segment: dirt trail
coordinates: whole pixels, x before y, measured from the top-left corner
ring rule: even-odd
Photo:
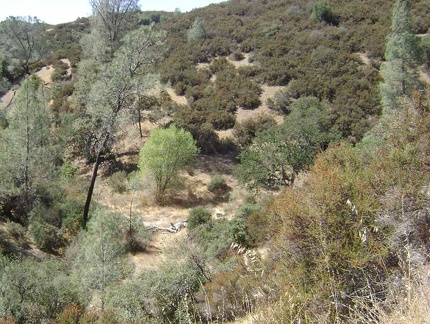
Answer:
[[[157,232],[153,237],[150,243],[145,252],[141,252],[130,256],[135,268],[134,273],[135,277],[139,276],[143,271],[148,270],[154,270],[167,263],[171,257],[169,251],[174,247],[179,246],[186,238],[188,231],[184,230],[177,233],[173,233]]]

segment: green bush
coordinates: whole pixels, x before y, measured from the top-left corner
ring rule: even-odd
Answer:
[[[234,217],[230,222],[230,227],[231,235],[233,239],[234,242],[244,246],[250,246],[247,233],[245,221],[243,218],[238,217]]]
[[[336,25],[340,24],[339,23],[338,18],[335,16],[330,7],[327,3],[328,2],[319,0],[314,6],[312,15],[315,20],[320,22],[323,21],[329,24]]]
[[[122,193],[126,191],[127,189],[127,173],[123,170],[122,170],[112,174],[109,179],[109,184],[114,192],[117,193]]]
[[[54,67],[54,71],[52,74],[52,81],[55,82],[65,81],[65,80],[69,79],[68,73],[67,71],[69,67],[68,64],[65,63],[60,60],[56,61],[53,66]]]
[[[21,225],[17,223],[13,222],[6,222],[6,227],[9,233],[13,238],[17,245],[22,248],[28,248],[30,243],[30,242],[26,234],[27,232],[25,228]]]
[[[77,167],[66,161],[60,168],[59,172],[62,179],[70,179],[74,178],[75,174],[77,170]]]
[[[213,260],[217,262],[225,262],[229,257],[228,253],[230,246],[233,241],[232,235],[231,226],[230,222],[226,219],[216,220],[210,221],[196,228],[196,239],[203,248],[205,253],[209,260]]]
[[[231,188],[227,185],[225,178],[220,175],[214,175],[211,179],[207,186],[208,191],[209,191],[218,195],[223,195],[228,192]]]
[[[273,98],[269,98],[267,101],[268,107],[273,110],[279,112],[283,114],[288,115],[291,111],[290,105],[292,104],[293,100],[297,98],[297,97],[293,90],[291,86],[292,82],[290,82],[288,86],[282,88],[276,92]]]
[[[69,235],[76,235],[79,230],[82,223],[82,217],[83,217],[82,213],[84,201],[74,200],[67,197],[64,201],[60,202],[58,206],[62,221],[62,230]]]
[[[175,123],[179,125],[191,133],[201,151],[202,154],[212,154],[220,152],[222,149],[222,143],[219,138],[212,125],[208,123],[199,123],[201,113],[193,111],[187,108],[174,115]]]
[[[37,246],[43,251],[51,253],[58,253],[58,249],[64,246],[64,242],[61,234],[58,228],[50,224],[46,223],[41,223],[36,221],[31,223],[29,227],[29,232],[33,237]]]
[[[247,147],[251,144],[253,139],[257,134],[259,132],[265,131],[271,127],[276,125],[275,119],[271,116],[266,114],[261,114],[256,117],[247,119],[240,123],[235,123],[233,130],[233,134],[239,147],[243,149]]]
[[[187,227],[191,230],[202,224],[204,224],[210,221],[211,219],[211,212],[207,209],[203,207],[197,207],[191,210],[187,220]]]
[[[236,121],[236,116],[226,111],[211,111],[207,116],[207,122],[208,122],[213,125],[213,127],[217,130],[227,130],[233,127]]]
[[[241,61],[246,57],[239,51],[234,51],[230,56],[230,58],[234,61]]]

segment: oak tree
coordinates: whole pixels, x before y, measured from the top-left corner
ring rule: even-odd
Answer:
[[[200,151],[196,146],[196,142],[190,133],[173,125],[166,129],[160,128],[152,131],[147,141],[141,149],[139,157],[139,167],[142,172],[151,175],[155,182],[155,197],[157,202],[162,202],[165,191],[172,183],[179,172],[190,165],[196,158]]]
[[[32,66],[42,60],[48,52],[45,29],[46,25],[36,17],[16,17],[10,16],[0,24],[0,44],[4,51],[5,55],[10,60],[18,60],[20,66],[23,70],[25,74],[29,75]]]

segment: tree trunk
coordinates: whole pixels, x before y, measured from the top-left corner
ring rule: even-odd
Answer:
[[[83,215],[83,227],[86,231],[87,227],[87,224],[89,216],[89,211],[92,197],[95,184],[97,176],[99,166],[101,162],[101,156],[103,148],[100,148],[98,152],[96,160],[94,166],[91,180],[87,195],[86,203],[85,203]]]
[[[138,123],[139,127],[140,137],[143,138],[143,135],[141,123],[141,112],[139,108],[138,111]]]

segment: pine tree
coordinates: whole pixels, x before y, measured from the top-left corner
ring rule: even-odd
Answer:
[[[102,210],[97,210],[94,216],[90,221],[88,225],[87,231],[82,231],[75,242],[69,250],[67,257],[72,265],[72,277],[76,282],[77,286],[81,286],[89,295],[91,291],[98,291],[101,295],[101,307],[103,310],[103,293],[108,286],[124,278],[127,271],[128,266],[124,259],[125,253],[125,244],[123,233],[125,219],[120,214],[106,213]]]
[[[419,56],[419,41],[413,32],[410,14],[411,0],[397,0],[394,5],[393,9],[391,31],[387,38],[385,56],[386,61],[380,69],[385,81],[381,84],[381,93],[382,103],[385,111],[398,108],[400,104],[400,99],[405,96],[410,96],[412,92],[416,87],[418,83],[418,79],[416,69]]]
[[[15,107],[13,107],[13,113],[10,119],[8,128],[3,131],[1,135],[2,140],[0,154],[0,182],[3,193],[21,196],[23,199],[23,204],[26,210],[31,207],[31,197],[36,187],[50,178],[53,173],[53,161],[55,156],[52,144],[51,122],[43,86],[42,80],[36,77],[32,77],[24,81],[18,92]]]

